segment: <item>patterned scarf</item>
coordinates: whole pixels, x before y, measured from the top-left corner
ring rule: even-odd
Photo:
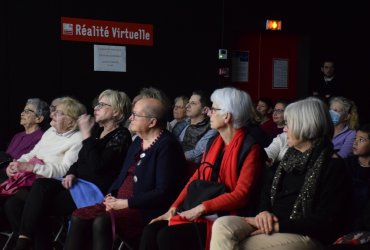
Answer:
[[[196,124],[190,124],[186,130],[185,134],[181,143],[184,151],[193,150],[199,140],[207,133],[210,128],[210,120],[207,116],[204,120]]]
[[[288,149],[277,169],[272,183],[271,192],[271,204],[272,206],[281,183],[281,177],[286,173],[306,173],[303,185],[293,207],[290,217],[290,219],[298,219],[304,217],[311,208],[314,198],[318,182],[322,167],[326,165],[334,152],[332,144],[330,141],[324,141],[322,138],[313,143],[311,148],[303,153],[292,147]]]

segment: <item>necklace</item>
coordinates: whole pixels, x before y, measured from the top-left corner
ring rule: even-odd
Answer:
[[[156,143],[163,133],[164,129],[163,131],[162,129],[158,135],[149,146],[150,147],[147,147],[144,151],[143,144],[144,141],[142,139],[141,146],[141,153],[140,153],[136,164],[137,164],[138,167],[141,163],[141,161],[146,155],[145,151],[146,152],[149,149]]]
[[[161,130],[160,132],[150,145],[149,145],[145,150],[143,145],[144,141],[143,139],[141,143],[141,148],[143,152],[148,150],[149,149],[156,143],[163,133],[164,130]]]

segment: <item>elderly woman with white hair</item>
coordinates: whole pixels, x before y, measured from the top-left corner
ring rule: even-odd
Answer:
[[[22,155],[30,152],[38,142],[41,138],[45,130],[47,129],[45,124],[48,124],[49,118],[49,109],[48,104],[44,101],[38,98],[31,98],[27,100],[27,101],[25,106],[20,115],[20,125],[24,126],[24,131],[15,134],[9,144],[7,148],[5,153],[1,151],[1,157],[0,161],[1,167],[5,167],[14,159],[19,159]]]
[[[62,177],[66,174],[72,164],[76,162],[78,157],[78,153],[82,146],[82,136],[78,128],[78,118],[86,112],[85,106],[75,99],[70,97],[62,97],[59,101],[54,112],[51,115],[52,119],[50,123],[51,127],[44,133],[41,139],[29,153],[23,155],[18,159],[10,163],[6,170],[7,176],[12,177],[19,176],[18,172],[28,171],[41,176],[49,178]],[[23,187],[10,196],[1,196],[0,203],[3,206],[13,230],[19,226],[20,220],[20,215],[9,219],[9,213],[20,214],[29,193],[29,187]]]
[[[213,104],[208,113],[210,120],[211,127],[220,133],[213,141],[209,149],[205,151],[200,168],[200,180],[210,180],[212,175],[219,176],[218,180],[225,185],[227,191],[207,200],[203,200],[200,204],[188,209],[184,207],[183,203],[187,196],[189,184],[198,179],[198,172],[194,173],[176,200],[166,213],[151,221],[144,231],[141,241],[140,249],[198,249],[209,245],[212,221],[207,215],[213,214],[213,218],[223,214],[240,214],[240,210],[247,207],[251,202],[250,198],[256,185],[263,161],[261,147],[257,144],[251,145],[249,151],[239,160],[239,153],[246,140],[252,140],[248,135],[248,129],[245,129],[252,118],[253,106],[250,96],[246,92],[233,88],[229,87],[215,90],[211,96]],[[212,164],[212,168],[208,168],[208,164]],[[201,188],[198,192],[204,192]]]
[[[21,170],[27,171],[31,171],[39,175],[46,177],[61,177],[67,172],[69,168],[77,159],[77,155],[82,145],[81,143],[82,139],[80,132],[78,130],[78,126],[77,121],[80,115],[86,113],[85,106],[76,100],[70,97],[64,97],[59,102],[55,111],[52,115],[52,119],[50,123],[51,127],[44,134],[42,138],[32,151],[27,154],[22,155],[17,161],[13,162],[8,166],[7,171],[8,176],[12,176],[17,172]]]
[[[345,172],[343,160],[335,155],[331,141],[333,133],[333,125],[330,120],[329,110],[323,102],[315,98],[309,98],[289,104],[285,110],[284,117],[286,122],[284,130],[287,134],[287,140],[289,148],[280,163],[272,180],[266,180],[266,188],[262,193],[260,211],[255,217],[246,217],[228,216],[217,219],[213,225],[213,231],[211,243],[211,250],[226,249],[283,249],[287,250],[294,249],[322,249],[323,245],[330,243],[339,236],[343,227],[343,218],[349,187]]]
[[[72,165],[63,179],[44,178],[36,180],[33,184],[23,210],[23,214],[13,214],[12,218],[16,216],[22,217],[19,230],[20,234],[19,238],[31,244],[32,242],[36,245],[40,244],[36,236],[37,230],[41,228],[40,221],[47,221],[48,215],[59,215],[68,216],[76,209],[82,207],[96,204],[103,200],[103,194],[107,192],[111,184],[119,173],[127,151],[131,143],[131,135],[127,128],[123,127],[124,122],[128,119],[131,111],[131,101],[125,93],[116,90],[106,89],[99,96],[98,101],[94,108],[94,117],[85,114],[81,116],[78,121],[79,129],[83,138],[83,145],[78,155],[78,160]],[[44,241],[44,245],[52,242]],[[93,126],[96,124],[100,126]]]

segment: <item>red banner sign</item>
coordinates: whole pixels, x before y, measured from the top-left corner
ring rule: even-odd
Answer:
[[[61,40],[102,43],[121,44],[142,45],[149,46],[153,46],[153,25],[151,24],[128,23],[98,20],[84,19],[75,18],[61,17]]]

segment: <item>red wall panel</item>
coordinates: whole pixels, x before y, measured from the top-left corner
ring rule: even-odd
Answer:
[[[263,33],[245,34],[238,38],[233,50],[249,51],[249,82],[238,82],[234,83],[235,86],[245,90],[251,95],[253,101],[257,101],[261,97],[268,97],[274,100],[281,98],[289,99],[292,100],[297,98],[297,66],[298,38],[295,36],[281,33],[271,32],[267,32]],[[283,89],[281,88],[273,88],[273,59],[288,59],[288,87]]]

